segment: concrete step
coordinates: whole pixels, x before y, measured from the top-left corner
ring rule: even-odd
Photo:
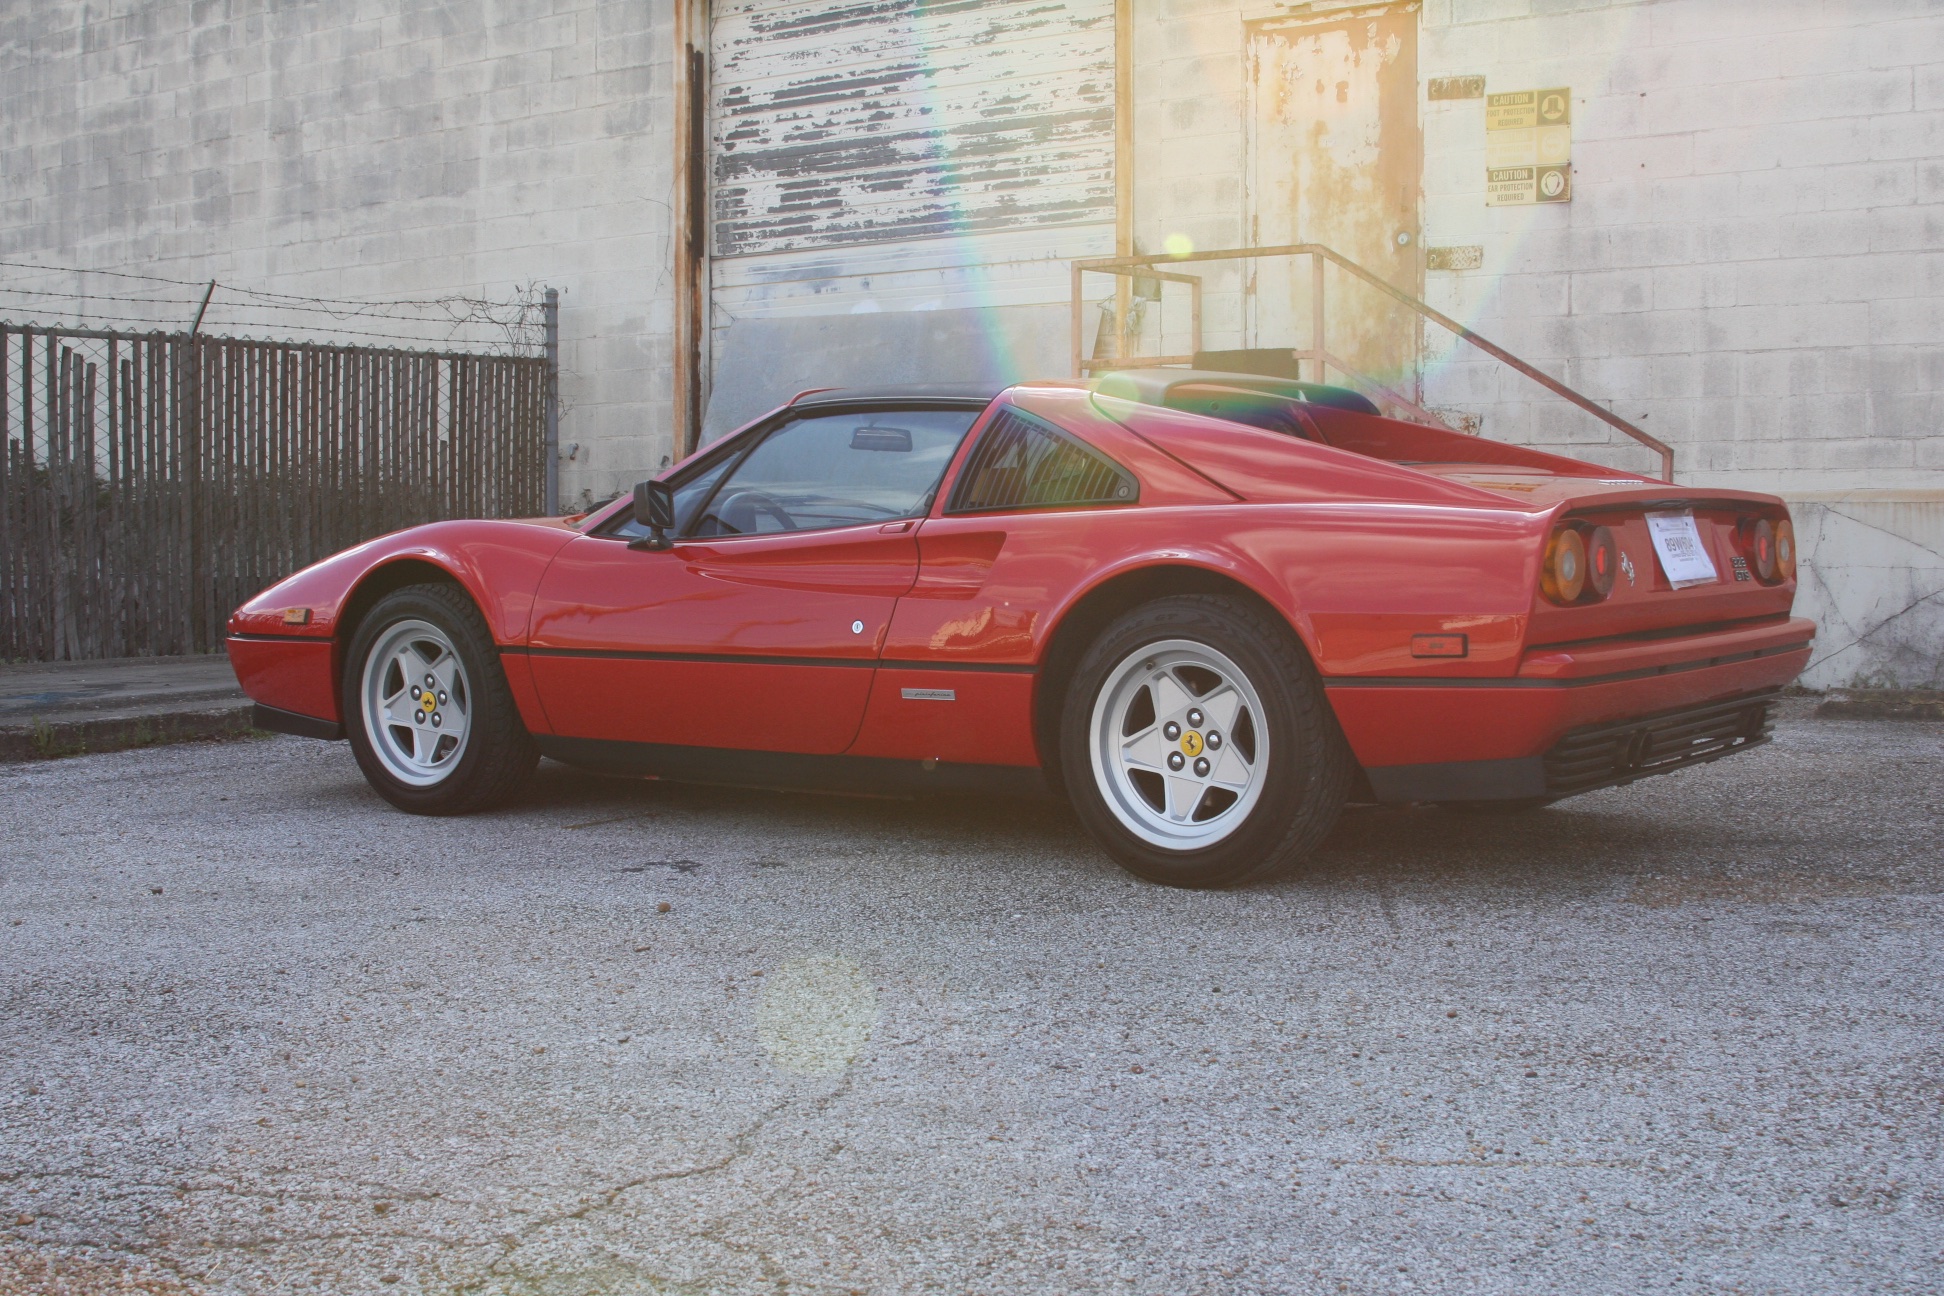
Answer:
[[[0,761],[35,760],[185,740],[238,737],[252,733],[250,703],[237,684],[226,654],[0,665]]]

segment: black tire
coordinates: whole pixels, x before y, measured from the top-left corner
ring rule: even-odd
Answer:
[[[1155,883],[1192,888],[1228,887],[1288,875],[1330,834],[1345,803],[1356,766],[1307,654],[1290,626],[1270,610],[1242,597],[1197,594],[1164,597],[1131,610],[1105,628],[1079,661],[1062,704],[1060,736],[1063,777],[1076,813],[1096,841],[1128,871]],[[1154,844],[1130,829],[1112,803],[1093,759],[1095,708],[1132,656],[1149,646],[1186,640],[1214,650],[1239,668],[1261,701],[1269,753],[1254,776],[1263,784],[1252,805],[1225,838],[1210,844],[1178,849]]]
[[[464,591],[450,584],[420,584],[399,589],[380,600],[357,627],[345,659],[340,699],[348,737],[358,765],[373,788],[395,807],[415,814],[455,816],[504,804],[520,792],[538,764],[539,750],[519,717],[492,637],[480,612]],[[448,638],[471,690],[469,727],[465,747],[450,770],[431,786],[418,786],[394,776],[374,749],[374,737],[368,730],[362,695],[366,660],[389,629],[411,620],[428,622]]]

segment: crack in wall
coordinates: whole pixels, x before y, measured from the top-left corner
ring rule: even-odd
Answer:
[[[1831,619],[1840,624],[1840,636],[1824,635],[1811,666],[1832,669],[1843,657],[1881,644],[1886,631],[1894,631],[1910,615],[1944,595],[1944,589],[1933,589],[1918,595],[1893,612],[1860,624],[1846,612],[1838,595],[1841,586],[1831,578],[1837,572],[1858,570],[1859,564],[1821,563],[1805,556],[1803,566],[1816,580],[1826,624]],[[1831,518],[1836,518],[1868,531],[1906,543],[1923,553],[1944,558],[1943,552],[1829,504],[1818,508],[1812,553],[1820,553],[1831,540]],[[1905,570],[1901,565],[1876,569],[1895,573]]]

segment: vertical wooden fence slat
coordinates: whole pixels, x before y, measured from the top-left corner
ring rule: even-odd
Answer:
[[[19,476],[11,428],[11,393],[8,330],[0,325],[0,658],[9,661],[25,656],[17,637],[21,618],[19,577],[22,537],[18,530],[16,500]]]

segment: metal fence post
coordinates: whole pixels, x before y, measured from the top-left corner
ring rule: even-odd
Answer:
[[[559,453],[559,406],[558,387],[559,365],[559,315],[558,290],[550,287],[544,293],[545,402],[544,410],[545,498],[543,511],[550,515],[560,512]]]

